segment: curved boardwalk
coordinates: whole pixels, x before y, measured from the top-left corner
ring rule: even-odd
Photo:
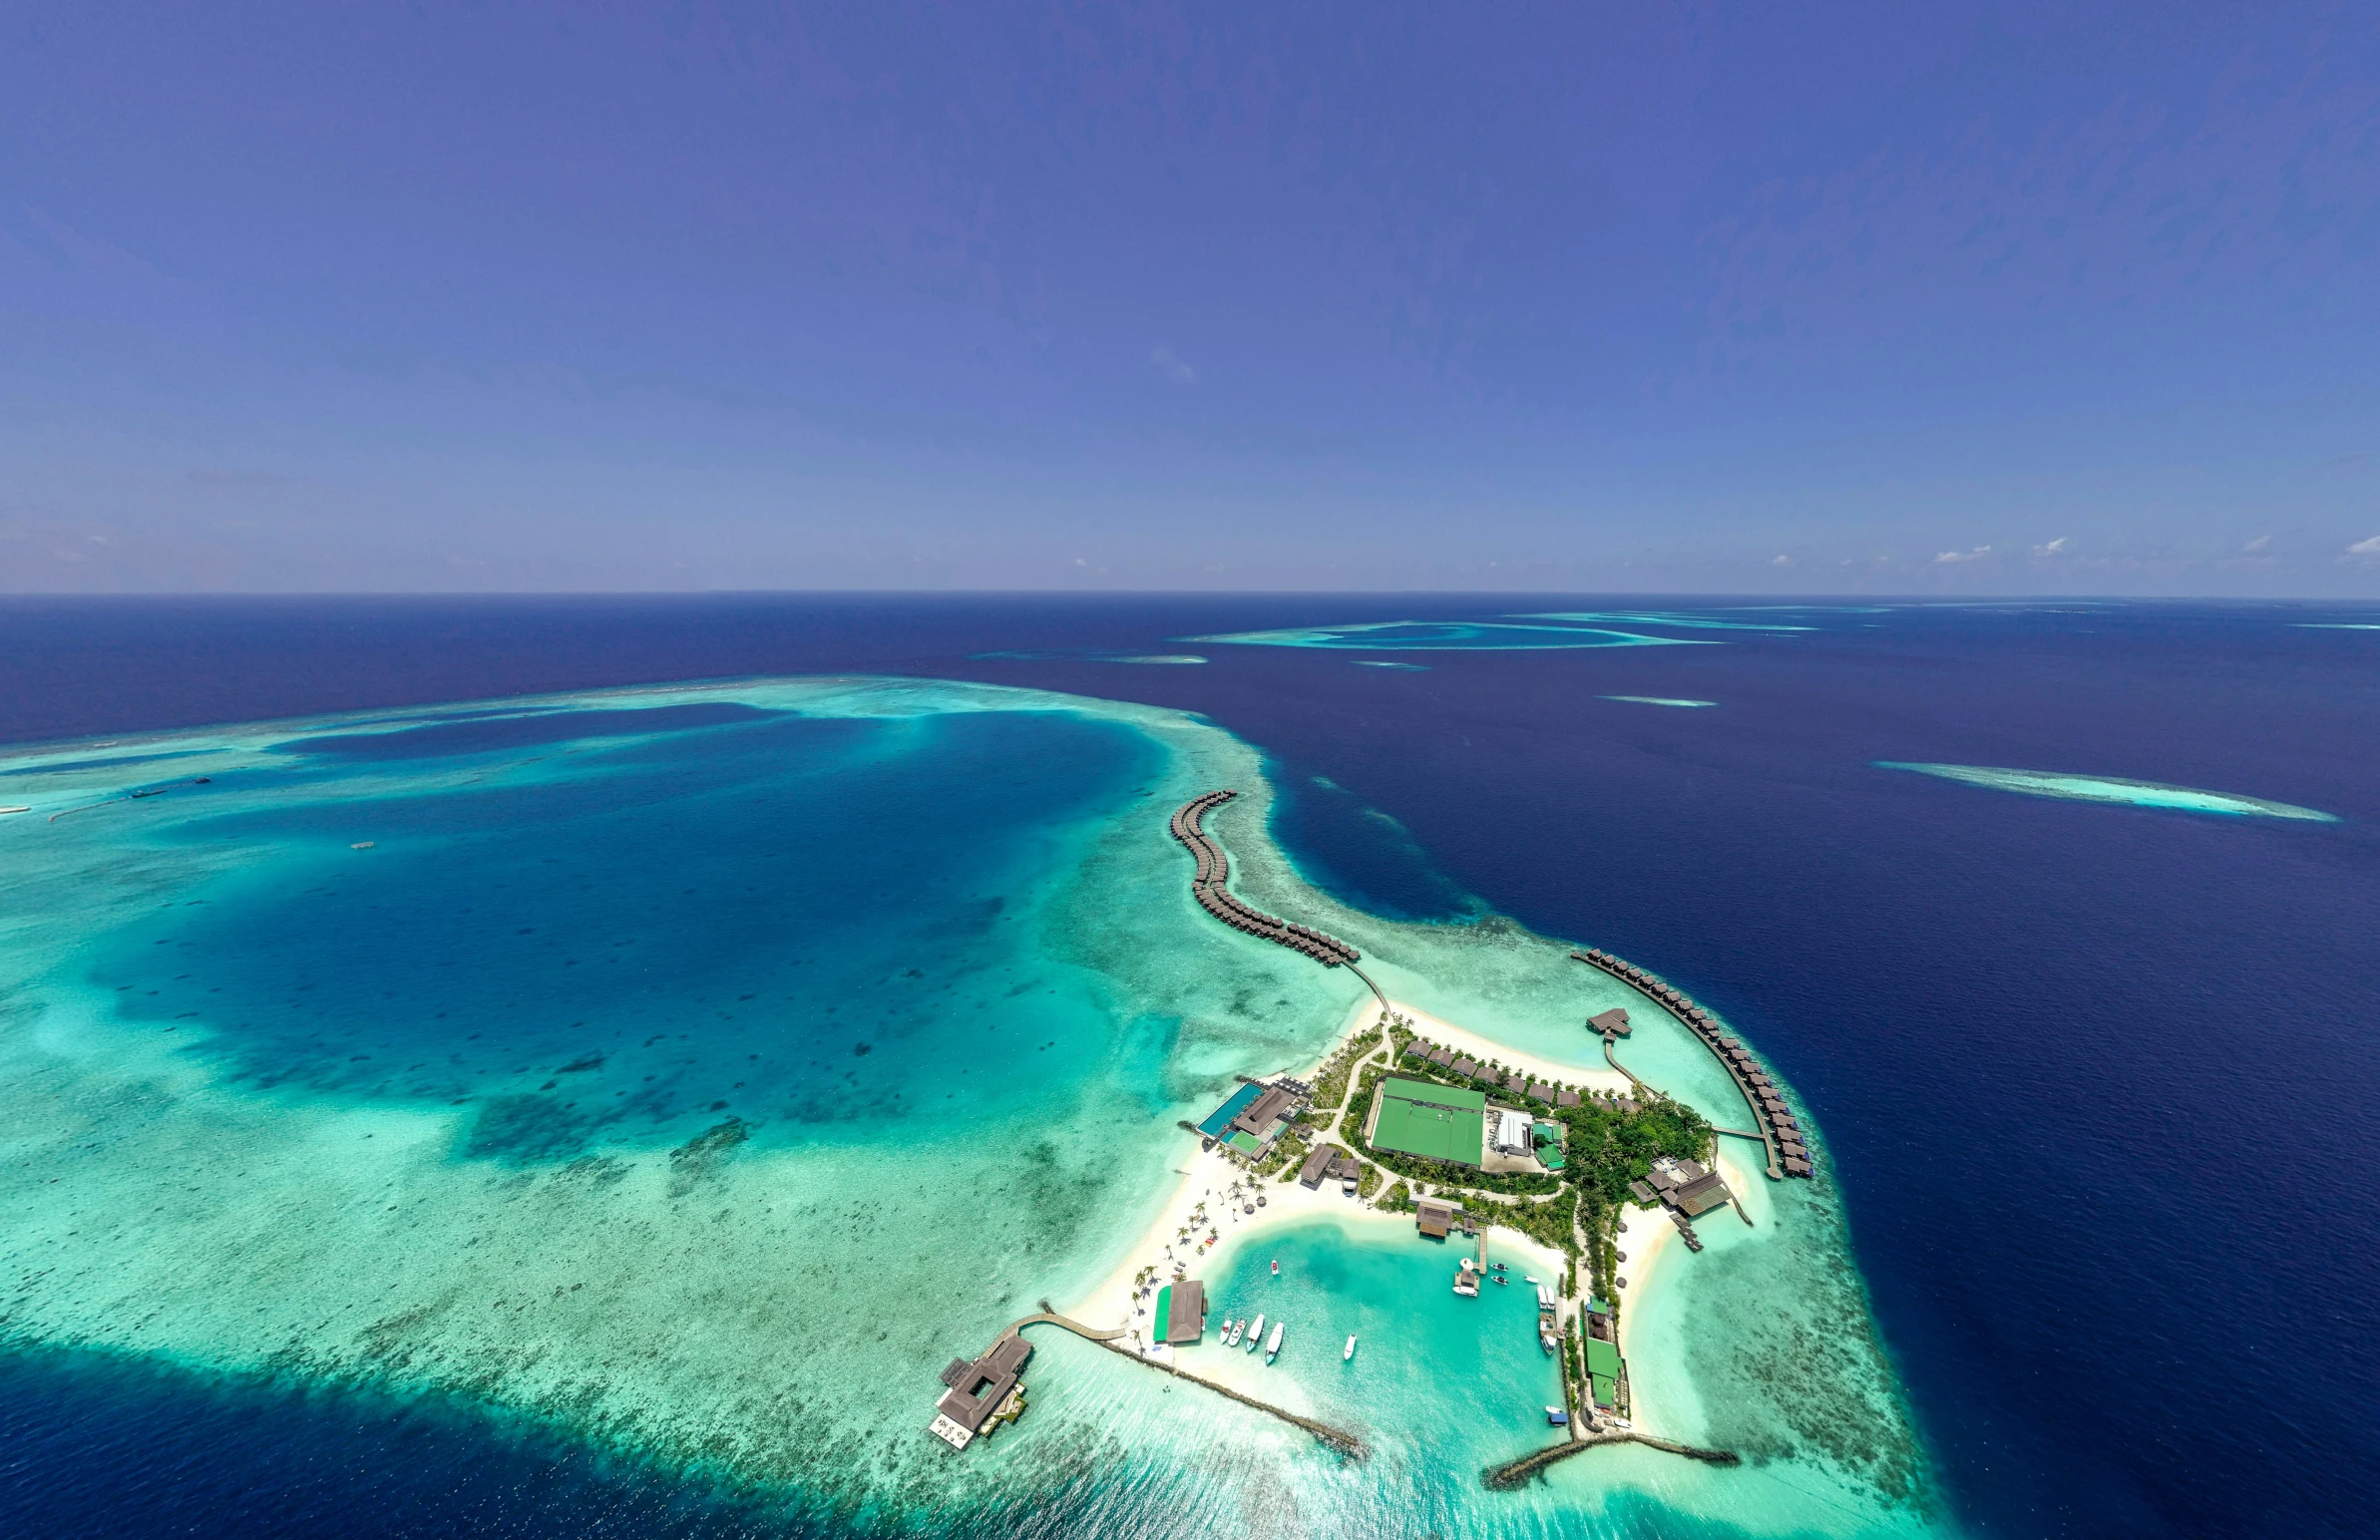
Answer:
[[[1117,1345],[1128,1333],[1122,1328],[1100,1332],[1051,1310],[1048,1302],[1043,1300],[1041,1312],[1010,1324],[996,1337],[993,1345],[1019,1335],[1025,1327],[1038,1324],[1051,1324],[1135,1361],[1205,1387],[1238,1402],[1298,1426],[1353,1457],[1364,1458],[1369,1452],[1360,1437],[1343,1429],[1292,1412],[1163,1361],[1149,1359],[1133,1349]]]
[[[1170,821],[1170,833],[1191,851],[1197,864],[1193,882],[1194,898],[1210,915],[1242,932],[1300,952],[1327,966],[1353,965],[1363,956],[1352,946],[1301,925],[1264,914],[1241,902],[1228,888],[1229,864],[1225,853],[1200,827],[1205,812],[1238,795],[1234,790],[1219,790],[1204,794],[1179,808]]]
[[[1713,1051],[1745,1097],[1754,1114],[1756,1130],[1768,1153],[1768,1175],[1773,1179],[1812,1176],[1813,1168],[1795,1117],[1771,1079],[1751,1053],[1736,1038],[1722,1034],[1716,1019],[1692,998],[1647,971],[1596,948],[1570,956],[1629,983],[1670,1012]],[[1620,1067],[1607,1038],[1604,1050],[1616,1069]],[[1624,1069],[1633,1083],[1644,1083]]]

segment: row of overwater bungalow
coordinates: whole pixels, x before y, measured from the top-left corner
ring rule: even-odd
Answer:
[[[1716,1017],[1690,997],[1646,970],[1596,948],[1573,956],[1627,981],[1664,1006],[1712,1049],[1743,1091],[1761,1121],[1765,1135],[1775,1143],[1786,1177],[1810,1178],[1813,1168],[1797,1120],[1773,1080],[1760,1067],[1752,1052],[1734,1037],[1721,1032]]]
[[[1204,833],[1200,823],[1206,811],[1238,795],[1232,790],[1205,793],[1177,810],[1170,823],[1170,833],[1193,853],[1196,865],[1193,883],[1194,898],[1210,915],[1235,929],[1295,950],[1329,967],[1360,962],[1362,954],[1352,946],[1296,922],[1283,920],[1253,909],[1228,890],[1229,858]]]

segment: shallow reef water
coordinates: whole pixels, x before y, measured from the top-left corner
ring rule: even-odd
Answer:
[[[964,1456],[925,1436],[940,1367],[1046,1300],[1074,1299],[1119,1260],[1197,1152],[1179,1128],[1246,1074],[1312,1061],[1368,995],[1359,979],[1217,927],[1193,906],[1170,809],[1218,784],[1245,794],[1210,819],[1250,900],[1354,941],[1389,992],[1560,1062],[1599,1063],[1577,1022],[1613,1002],[1637,1007],[1630,1067],[1728,1121],[1742,1106],[1706,1051],[1638,995],[1412,866],[1373,877],[1418,893],[1413,921],[1351,907],[1305,878],[1270,838],[1275,802],[1256,751],[1187,713],[993,686],[862,677],[736,681],[200,730],[0,756],[0,854],[13,876],[0,949],[0,1340],[297,1391],[399,1396],[526,1427],[639,1470],[702,1478],[795,1525],[864,1532],[1383,1534],[1904,1532],[1943,1522],[1825,1183],[1751,1186],[1747,1224],[1646,1293],[1631,1369],[1675,1437],[1741,1448],[1749,1464],[1717,1471],[1644,1450],[1593,1451],[1517,1494],[1486,1491],[1476,1466],[1529,1428],[1547,1371],[1527,1332],[1441,1301],[1442,1258],[1391,1225],[1284,1236],[1316,1320],[1363,1322],[1382,1393],[1354,1396],[1323,1332],[1280,1365],[1281,1383],[1358,1421],[1383,1452],[1355,1463],[1268,1419],[1070,1338],[1039,1333],[1025,1420]]]
[[[1877,768],[1909,771],[1991,789],[2036,796],[2233,817],[2261,817],[2336,823],[2336,815],[2281,802],[2145,781],[2067,773],[1948,764],[1877,761]]]
[[[1512,620],[1406,620],[1262,630],[1183,638],[1202,643],[1333,649],[1449,651],[1513,649],[1532,650],[1652,645],[1691,644],[1690,639],[1584,625],[1538,624]]]

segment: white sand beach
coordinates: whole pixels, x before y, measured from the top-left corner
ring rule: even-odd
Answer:
[[[1565,1063],[1516,1050],[1401,1001],[1391,1000],[1390,1007],[1411,1022],[1413,1030],[1421,1037],[1475,1057],[1494,1060],[1523,1073],[1553,1082],[1613,1093],[1627,1093],[1631,1083],[1626,1076],[1601,1060],[1600,1047],[1582,1034],[1581,1053],[1593,1053],[1596,1062]],[[1357,1013],[1369,1023],[1378,1016],[1380,1007],[1373,1001]]]
[[[1325,1212],[1353,1219],[1358,1214],[1387,1223],[1410,1224],[1406,1215],[1378,1215],[1366,1201],[1345,1196],[1335,1181],[1310,1191],[1294,1180],[1255,1180],[1220,1151],[1198,1151],[1185,1136],[1186,1152],[1173,1186],[1148,1228],[1104,1278],[1063,1307],[1065,1313],[1089,1326],[1104,1328],[1119,1324],[1146,1329],[1148,1302],[1138,1298],[1135,1281],[1144,1268],[1154,1268],[1156,1285],[1171,1279],[1176,1261],[1196,1277],[1221,1248],[1247,1236]],[[1560,1063],[1516,1052],[1400,1001],[1389,1005],[1427,1039],[1477,1055],[1489,1056],[1525,1073],[1596,1090],[1624,1092],[1630,1083],[1617,1071]],[[1381,1005],[1368,999],[1354,1008],[1334,1045],[1313,1063],[1296,1068],[1309,1079],[1352,1038],[1381,1024]],[[1558,1268],[1559,1256],[1500,1226],[1490,1234],[1490,1246],[1507,1253],[1517,1249],[1529,1256],[1533,1267]],[[1261,1192],[1266,1201],[1251,1215],[1244,1208]],[[1212,1248],[1203,1244],[1211,1233],[1218,1239]],[[1241,1196],[1226,1199],[1236,1183]],[[1644,1287],[1631,1274],[1631,1290]]]

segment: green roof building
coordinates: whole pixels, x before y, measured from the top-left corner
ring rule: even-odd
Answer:
[[[1383,1080],[1371,1142],[1376,1148],[1478,1168],[1481,1164],[1484,1142],[1485,1096],[1482,1092],[1392,1077]]]

